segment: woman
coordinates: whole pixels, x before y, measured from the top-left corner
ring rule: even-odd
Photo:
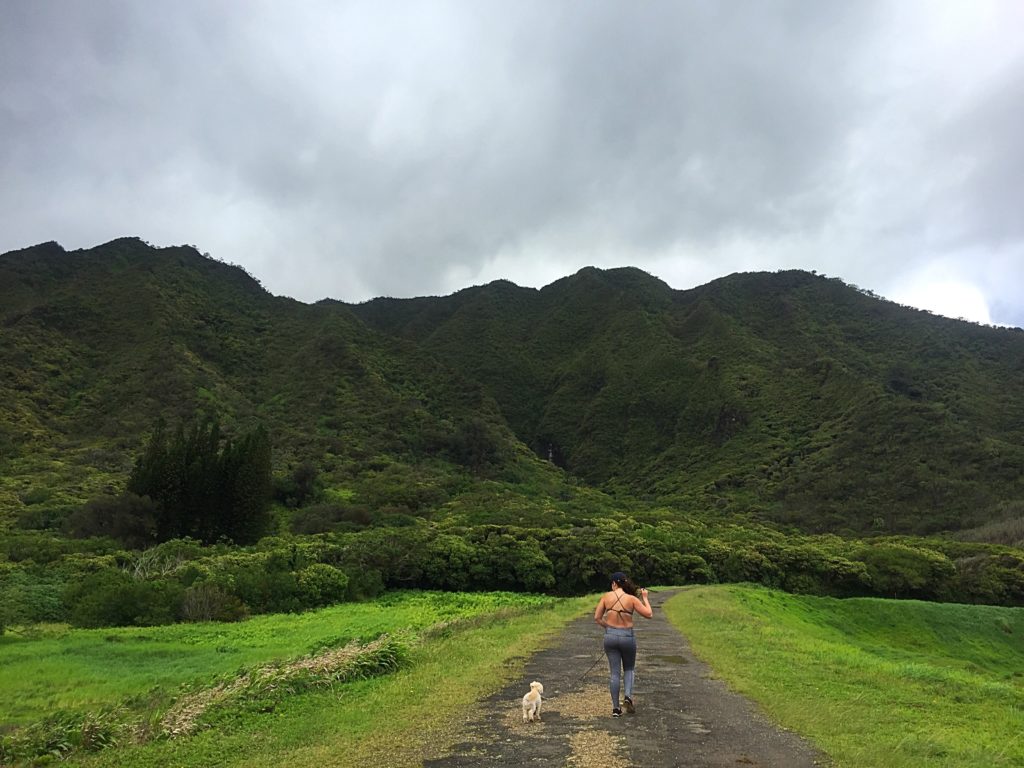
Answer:
[[[624,671],[625,709],[629,714],[635,711],[632,693],[636,655],[636,643],[633,630],[633,616],[634,612],[651,619],[654,611],[648,602],[646,589],[639,589],[639,598],[637,589],[630,579],[621,571],[611,575],[611,591],[602,596],[595,610],[594,621],[605,629],[604,649],[608,659],[610,671],[609,688],[613,707],[612,717],[621,717],[622,711],[619,706],[620,678],[620,668]]]

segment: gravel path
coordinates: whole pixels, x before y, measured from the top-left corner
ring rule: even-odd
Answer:
[[[506,766],[545,765],[572,768],[678,768],[730,766],[734,768],[808,768],[827,764],[827,759],[800,738],[769,723],[748,700],[728,690],[692,652],[686,640],[665,618],[659,608],[673,592],[651,593],[655,616],[651,621],[637,616],[638,659],[634,695],[637,712],[614,720],[607,685],[608,668],[601,647],[601,631],[588,616],[572,622],[550,647],[527,660],[524,677],[479,704],[446,756],[424,762],[424,768],[460,768],[468,766]],[[543,722],[523,724],[520,702],[533,679],[544,683]]]

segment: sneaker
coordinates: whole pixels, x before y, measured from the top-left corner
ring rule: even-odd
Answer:
[[[615,718],[621,717],[623,711],[619,708],[614,708],[612,712],[612,717]]]
[[[624,707],[626,712],[630,714],[635,714],[635,708],[632,699],[629,697],[624,697]]]

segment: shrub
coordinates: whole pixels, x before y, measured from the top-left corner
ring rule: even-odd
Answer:
[[[50,499],[52,495],[52,489],[45,487],[37,487],[29,490],[21,495],[21,501],[26,505],[30,506],[42,503]]]
[[[240,600],[217,585],[209,582],[201,582],[190,587],[184,591],[181,606],[181,615],[183,620],[188,622],[211,621],[239,621],[248,615],[246,608]]]
[[[158,555],[168,559],[176,559],[180,561],[194,560],[209,554],[211,549],[204,547],[198,539],[186,537],[167,540],[150,550],[154,555]]]
[[[82,579],[69,585],[64,594],[64,601],[72,624],[82,627],[125,626],[131,625],[148,626],[172,623],[178,619],[184,589],[177,582],[160,580],[146,581],[137,581],[121,571],[103,570],[86,576]]]
[[[26,530],[55,530],[60,529],[67,519],[78,507],[66,505],[64,506],[35,506],[21,510],[18,514],[16,524],[18,528]]]
[[[913,547],[902,544],[884,543],[868,547],[860,551],[859,558],[867,565],[867,575],[871,585],[881,596],[931,598],[945,591],[956,572],[954,565],[945,555],[932,550]]]
[[[58,560],[64,555],[72,550],[73,544],[49,533],[27,531],[16,534],[10,534],[0,537],[0,556],[4,556],[12,562],[20,562],[31,561],[37,563],[50,563]]]
[[[183,586],[190,587],[198,583],[212,580],[213,573],[210,568],[206,565],[198,563],[188,563],[182,565],[176,572],[176,577]]]
[[[442,534],[432,539],[427,546],[424,574],[425,583],[429,588],[448,590],[467,590],[474,586],[474,574],[479,573],[482,567],[478,550],[462,536]]]
[[[371,599],[380,595],[385,590],[384,578],[380,571],[375,569],[368,569],[348,573],[349,579],[348,596],[349,600],[358,600]]]
[[[291,531],[296,534],[312,534],[328,532],[342,527],[355,528],[366,526],[373,520],[372,516],[364,506],[329,503],[315,505],[304,509],[296,510],[292,515],[290,526]]]
[[[140,626],[153,626],[173,623],[179,620],[184,588],[176,581],[170,580],[155,580],[151,581],[136,582],[133,592],[136,612],[132,624]]]
[[[277,612],[291,612],[299,610],[303,607],[295,574],[288,570],[268,567],[268,560],[266,556],[256,559],[250,555],[246,558],[249,562],[238,564],[230,564],[222,562],[228,558],[221,558],[214,568],[214,582],[223,589],[235,595],[255,613]]]
[[[294,506],[301,506],[314,497],[317,489],[317,479],[320,471],[312,461],[304,460],[294,470],[291,477],[295,490]]]
[[[716,564],[716,570],[721,580],[731,582],[751,582],[760,583],[770,586],[780,586],[782,575],[779,567],[762,552],[755,548],[737,546],[730,549],[722,561]]]
[[[314,607],[326,605],[344,600],[346,596],[350,578],[342,571],[324,563],[315,563],[298,572],[297,579],[301,597],[304,607]]]
[[[498,463],[500,459],[500,447],[497,436],[489,425],[480,419],[473,419],[459,424],[450,442],[449,452],[453,460],[478,474]]]
[[[65,523],[65,530],[72,538],[85,538],[97,536],[106,536],[117,540],[129,548],[141,548],[156,542],[157,505],[148,497],[141,497],[131,492],[117,497],[102,497],[92,500],[69,516]]]
[[[36,569],[31,571],[13,570],[0,574],[0,634],[4,632],[4,627],[20,624],[29,624],[44,621],[62,621],[65,617],[65,611],[59,595],[63,586],[63,574],[49,570],[43,571]]]
[[[1024,606],[1024,557],[1007,553],[997,555],[985,554],[962,558],[956,561],[956,577],[950,586],[949,591],[943,598],[961,601],[1012,606]]]
[[[693,583],[700,584],[713,583],[715,579],[715,574],[706,561],[698,555],[678,555],[678,559],[673,562],[676,577],[670,581],[680,581],[684,583]]]
[[[22,605],[10,591],[4,589],[0,589],[0,636],[2,636],[9,627],[24,623],[25,619],[22,610]]]

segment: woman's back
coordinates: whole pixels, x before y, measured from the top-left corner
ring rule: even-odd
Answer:
[[[619,628],[633,628],[634,598],[621,589],[607,592],[602,599],[605,621],[609,626]]]
[[[618,700],[620,689],[620,669],[624,678],[626,695],[624,702],[627,712],[634,713],[634,704],[631,696],[636,658],[636,642],[633,629],[634,612],[651,619],[653,612],[647,598],[647,589],[637,589],[630,579],[621,571],[611,575],[611,590],[603,595],[595,609],[594,619],[605,631],[603,644],[609,663],[609,691],[611,696],[614,718],[622,715]]]

